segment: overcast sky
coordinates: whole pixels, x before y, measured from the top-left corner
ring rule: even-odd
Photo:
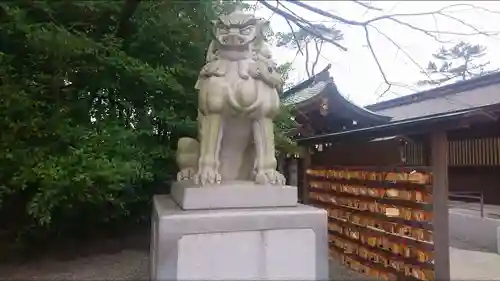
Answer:
[[[425,77],[420,74],[420,69],[411,62],[402,51],[398,50],[393,44],[374,30],[369,31],[372,43],[388,79],[406,87],[394,87],[380,99],[379,96],[385,89],[381,75],[367,46],[363,28],[359,27],[337,24],[337,28],[344,32],[344,39],[341,43],[348,48],[348,51],[342,51],[329,44],[323,47],[317,70],[321,70],[331,62],[332,66],[330,73],[341,93],[359,105],[366,105],[415,92],[420,89],[414,86],[416,81]],[[350,1],[306,1],[307,4],[317,7],[348,19],[361,21],[385,14],[426,12],[436,10],[451,4],[470,4],[499,12],[493,13],[480,10],[473,10],[469,7],[458,7],[450,10],[452,15],[484,31],[500,31],[500,1],[371,1],[372,5],[383,9],[383,12],[369,11],[361,6]],[[375,23],[376,27],[396,42],[422,67],[426,67],[431,56],[442,44],[424,34],[392,22],[385,20]],[[430,30],[452,31],[462,33],[470,33],[475,31],[459,23],[441,16],[420,16],[418,17],[403,17],[397,18],[418,27]],[[470,36],[442,35],[440,39],[457,41],[462,40],[475,44],[481,44],[489,48],[485,59],[491,61],[491,68],[500,67],[500,57],[497,52],[500,48],[500,36]],[[304,66],[305,58],[300,55],[296,57],[296,51],[283,48],[275,48],[273,53],[278,63],[294,60],[294,70],[291,76],[292,82],[299,82],[308,78]],[[286,32],[290,30],[285,20],[263,7],[257,10],[257,16],[270,19],[272,30]],[[307,11],[292,4],[285,3],[291,10],[309,20],[331,26],[332,21]],[[455,45],[451,43],[446,46]],[[273,1],[269,2],[274,5]]]

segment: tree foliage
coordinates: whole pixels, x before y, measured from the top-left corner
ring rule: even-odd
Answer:
[[[71,235],[84,235],[93,229],[108,229],[125,222],[137,222],[149,216],[151,196],[159,189],[166,189],[176,170],[174,152],[178,138],[184,136],[197,136],[197,94],[194,87],[199,71],[205,62],[205,55],[211,35],[211,22],[219,13],[233,10],[236,2],[188,1],[12,1],[0,4],[0,88],[2,117],[0,121],[0,223],[3,227],[0,236],[3,241],[39,241],[44,237],[56,238]],[[276,124],[278,129],[290,127],[289,114],[286,110]],[[280,142],[291,144],[290,139],[278,132]],[[283,66],[279,69],[285,74],[289,67]]]
[[[277,66],[277,72],[280,73],[284,82],[283,89],[284,90],[294,85],[290,82],[290,75],[293,70],[294,70],[292,62],[287,62],[283,64]]]
[[[23,239],[27,235],[78,233],[101,224],[124,219],[133,220],[134,216],[149,211],[149,202],[155,186],[165,188],[176,168],[172,157],[176,141],[180,136],[197,134],[195,121],[197,114],[195,84],[199,70],[205,62],[205,54],[209,39],[210,17],[216,14],[211,2],[201,1],[163,3],[142,2],[126,24],[122,24],[123,1],[12,1],[0,6],[0,84],[1,106],[0,174],[1,224],[9,230],[2,234],[11,238]],[[15,221],[9,216],[13,213],[16,217]]]
[[[428,65],[424,72],[429,79],[419,81],[417,85],[439,85],[450,82],[463,81],[472,78],[477,77],[497,71],[498,70],[487,70],[486,68],[490,62],[488,61],[478,62],[486,53],[486,47],[478,44],[472,44],[462,41],[449,48],[441,47],[433,56],[434,60],[429,61]]]

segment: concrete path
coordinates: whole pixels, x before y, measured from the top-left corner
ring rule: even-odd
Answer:
[[[450,256],[451,270],[450,275],[453,280],[500,280],[500,255],[492,253],[459,249],[455,248],[450,248]]]
[[[473,202],[469,203],[457,201],[449,201],[449,208],[455,212],[470,215],[476,216],[480,217],[480,210],[481,208],[479,203]],[[500,219],[500,206],[494,205],[485,204],[483,207],[484,213],[484,217],[494,219]]]

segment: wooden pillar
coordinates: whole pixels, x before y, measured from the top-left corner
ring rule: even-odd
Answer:
[[[424,139],[423,141],[422,139],[423,159],[422,158],[423,162],[422,164],[425,166],[429,166],[433,164],[431,162],[432,160],[431,140],[429,139]]]
[[[303,146],[301,147],[300,156],[300,163],[298,171],[299,174],[301,179],[300,180],[301,187],[298,188],[302,191],[301,192],[300,197],[302,198],[302,202],[303,204],[307,204],[309,200],[308,201],[309,195],[309,185],[307,176],[306,172],[311,166],[311,158],[309,146]]]
[[[449,222],[448,199],[448,144],[446,132],[445,131],[433,133],[430,140],[431,156],[431,161],[433,177],[433,216],[434,240],[435,280],[450,280],[449,236]]]
[[[277,158],[277,170],[285,176],[286,179],[286,174],[287,164],[286,162],[287,158],[285,153],[279,152]]]
[[[283,175],[285,176],[286,180],[286,184],[289,185],[290,185],[290,179],[291,175],[290,174],[290,170],[291,158],[287,156],[284,159],[284,166]]]

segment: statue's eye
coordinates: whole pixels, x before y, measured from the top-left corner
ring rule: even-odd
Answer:
[[[250,26],[245,28],[244,28],[240,30],[240,34],[244,35],[248,35],[252,32],[253,28],[254,27]]]
[[[219,26],[219,32],[222,34],[228,34],[229,32],[229,28],[225,26],[221,26],[220,28]]]

